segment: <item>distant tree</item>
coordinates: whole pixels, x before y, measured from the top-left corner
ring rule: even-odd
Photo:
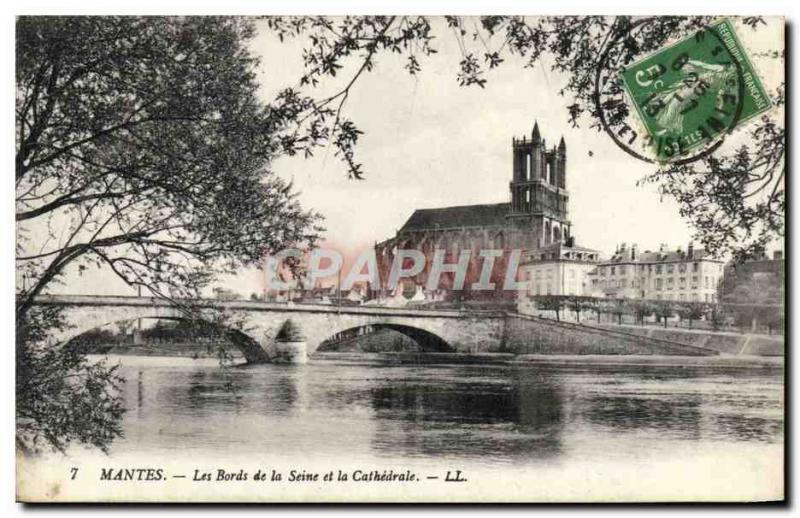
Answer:
[[[783,305],[771,308],[767,311],[766,311],[762,318],[762,322],[767,326],[769,335],[775,331],[778,330],[780,334],[783,334],[783,330],[785,325],[785,309]]]
[[[714,331],[717,331],[724,326],[726,321],[725,316],[725,312],[722,306],[718,304],[712,304],[707,310],[706,317],[711,324]]]
[[[723,303],[727,303],[729,310],[734,316],[735,321],[742,331],[748,326],[755,331],[761,323],[769,322],[768,327],[772,328],[781,320],[775,318],[775,314],[782,314],[785,297],[785,287],[783,278],[773,272],[755,272],[744,278],[737,278],[735,288],[723,297]]]
[[[688,320],[690,329],[693,327],[693,322],[702,318],[706,313],[705,306],[700,303],[688,303],[679,305],[677,311],[682,320]]]
[[[615,304],[612,300],[606,299],[598,299],[594,307],[598,325],[601,321],[601,314],[610,314],[613,312]]]
[[[568,309],[572,310],[576,315],[577,322],[580,322],[580,313],[593,308],[594,304],[594,300],[592,297],[574,296],[569,296],[566,301],[566,305]]]
[[[536,297],[536,305],[538,309],[549,311],[554,311],[557,321],[560,321],[560,313],[563,308],[564,303],[561,297],[553,295],[542,295]]]
[[[654,313],[659,320],[663,322],[665,329],[668,325],[668,319],[674,315],[674,309],[671,304],[667,301],[660,301],[655,304],[654,309]]]
[[[133,330],[135,326],[136,322],[135,320],[123,320],[125,321],[120,321],[116,323],[116,325],[120,335],[125,336],[129,335]]]
[[[654,307],[652,303],[646,300],[637,300],[632,303],[632,310],[637,322],[644,326],[644,319],[654,313]]]
[[[616,316],[618,320],[618,325],[622,325],[622,319],[624,314],[629,310],[628,305],[628,301],[625,299],[615,299],[609,306],[610,312]]]

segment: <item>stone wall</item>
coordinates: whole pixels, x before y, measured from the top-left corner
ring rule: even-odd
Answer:
[[[655,327],[651,326],[641,327],[603,325],[603,329],[614,330],[619,330],[640,335],[714,350],[724,354],[739,355],[784,356],[784,336],[774,335],[741,334],[737,333]]]
[[[339,308],[331,306],[298,305],[294,306],[259,302],[234,301],[214,303],[216,307],[200,311],[211,311],[232,326],[227,334],[237,344],[249,361],[262,362],[275,354],[275,336],[285,321],[291,317],[302,328],[309,355],[324,341],[339,332],[368,325],[397,331],[426,344],[422,348],[427,352],[542,354],[618,354],[701,355],[717,354],[719,350],[736,354],[734,345],[703,338],[704,346],[698,346],[699,341],[683,344],[672,334],[661,336],[658,329],[619,328],[614,329],[564,322],[513,313],[444,311],[365,307]],[[91,297],[63,296],[43,299],[42,303],[64,305],[67,320],[74,326],[58,338],[63,341],[94,327],[115,321],[139,318],[182,318],[181,313],[164,301],[131,297]],[[744,350],[759,351],[748,354],[762,354],[775,348],[759,339],[742,345],[738,353]]]
[[[629,355],[634,354],[657,355],[681,355],[700,356],[717,354],[717,352],[650,337],[587,325],[561,322],[529,316],[509,314],[507,318],[505,342],[505,350],[517,354],[543,354],[586,355],[592,354],[609,355]]]

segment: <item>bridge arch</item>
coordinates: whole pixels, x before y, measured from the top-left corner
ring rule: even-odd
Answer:
[[[422,352],[455,352],[456,350],[453,346],[437,334],[419,327],[408,325],[392,323],[384,323],[378,322],[348,327],[348,328],[330,332],[326,338],[317,345],[311,353],[324,350],[332,337],[339,335],[346,335],[358,330],[370,328],[376,330],[388,329],[399,333],[409,338],[416,343]]]
[[[125,318],[112,318],[104,322],[98,322],[97,318],[90,318],[83,321],[73,321],[73,326],[58,336],[58,343],[64,346],[69,346],[77,338],[93,330],[127,321],[138,320],[156,320],[179,321],[187,322],[192,321],[215,328],[220,331],[224,338],[240,351],[249,363],[263,363],[269,361],[269,356],[256,339],[238,329],[198,318],[190,318],[177,314],[172,315],[156,312],[152,314],[145,313]]]

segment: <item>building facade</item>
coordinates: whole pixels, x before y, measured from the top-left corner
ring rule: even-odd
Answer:
[[[574,245],[572,237],[566,244],[557,243],[541,249],[526,251],[520,267],[521,277],[527,285],[527,289],[519,293],[517,306],[519,312],[533,314],[536,309],[536,297],[547,295],[587,296],[591,295],[591,281],[589,274],[595,270],[600,260],[600,255],[598,251]]]
[[[566,145],[562,137],[558,146],[548,149],[536,122],[529,137],[513,138],[511,143],[512,167],[509,189],[510,202],[437,208],[417,209],[393,237],[375,245],[377,259],[382,280],[386,279],[398,250],[414,249],[423,252],[427,260],[425,270],[410,281],[418,285],[424,284],[429,272],[435,250],[445,250],[448,254],[448,262],[455,262],[460,251],[472,250],[467,287],[480,270],[482,258],[477,253],[482,249],[506,250],[504,257],[499,260],[492,281],[503,281],[505,262],[511,249],[537,249],[557,244],[564,244],[571,236],[571,226],[567,210],[569,195],[567,190]]]
[[[623,242],[610,259],[600,262],[595,269],[587,277],[591,285],[591,294],[598,297],[615,298],[631,298],[693,302],[716,302],[718,285],[724,274],[724,262],[714,258],[705,250],[695,249],[691,242],[685,251],[681,249],[669,250],[666,244],[662,244],[657,251],[646,250],[640,253],[636,244],[629,246]]]

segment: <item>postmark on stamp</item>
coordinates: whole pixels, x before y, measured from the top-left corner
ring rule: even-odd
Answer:
[[[712,145],[742,123],[768,110],[772,104],[729,20],[723,19],[702,30],[631,65],[619,73],[623,85],[649,137],[651,151],[657,162],[664,163],[682,159]]]

